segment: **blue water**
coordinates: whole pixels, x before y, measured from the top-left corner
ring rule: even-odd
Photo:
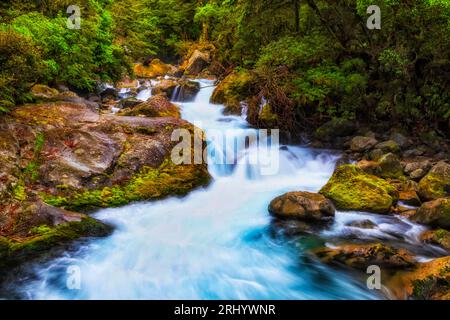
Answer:
[[[296,240],[285,238],[277,233],[267,209],[270,200],[284,192],[299,190],[317,191],[325,184],[332,173],[336,159],[332,154],[293,146],[280,149],[274,140],[271,148],[280,152],[264,154],[261,159],[267,160],[275,154],[279,162],[279,168],[275,174],[263,175],[258,164],[250,165],[244,161],[236,165],[215,164],[213,155],[221,154],[224,149],[233,149],[232,144],[223,147],[217,142],[211,143],[209,169],[215,181],[207,188],[196,190],[183,199],[173,198],[155,202],[132,204],[121,208],[101,210],[96,213],[95,217],[118,227],[111,237],[80,244],[77,250],[68,252],[62,256],[43,265],[33,265],[29,267],[35,277],[18,288],[24,298],[39,299],[370,299],[381,298],[378,294],[367,289],[364,282],[345,273],[321,264],[311,258],[306,249],[309,245],[306,238]],[[203,87],[194,102],[182,104],[182,117],[196,124],[210,134],[216,129],[235,137],[253,132],[243,117],[222,115],[223,107],[209,104],[209,99],[214,89],[211,82],[201,81]],[[75,290],[67,289],[68,266],[77,266],[80,271],[81,287]],[[248,146],[236,145],[238,152],[235,158],[244,160],[262,152],[253,145]]]

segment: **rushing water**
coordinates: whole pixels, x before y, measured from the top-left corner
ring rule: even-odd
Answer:
[[[318,191],[332,174],[336,158],[332,153],[291,146],[281,148],[274,144],[279,152],[279,169],[276,175],[260,175],[258,166],[243,163],[235,165],[208,164],[215,181],[206,188],[200,189],[181,199],[173,198],[155,202],[136,203],[121,208],[101,210],[95,214],[96,218],[115,225],[117,229],[111,237],[80,243],[76,250],[65,252],[62,256],[44,264],[29,266],[32,277],[19,285],[19,293],[23,298],[42,299],[374,299],[383,297],[366,288],[364,281],[348,273],[320,264],[308,254],[308,249],[340,237],[378,239],[415,244],[421,228],[398,218],[356,213],[338,213],[334,225],[313,236],[285,237],[272,222],[267,210],[269,201],[284,192],[297,190]],[[208,103],[213,89],[211,81],[200,81],[203,87],[194,102],[182,104],[182,117],[205,129],[207,135],[213,130],[230,131],[232,136],[245,135],[251,131],[243,117],[222,115],[223,107]],[[68,266],[77,266],[81,271],[81,289],[69,290],[67,285]],[[366,231],[346,226],[346,222],[370,219],[379,225],[375,230]],[[239,146],[238,158],[250,157],[257,150],[252,146]],[[431,249],[423,252],[423,256],[434,255]],[[211,144],[213,150],[218,144]],[[210,152],[211,161],[214,153]]]

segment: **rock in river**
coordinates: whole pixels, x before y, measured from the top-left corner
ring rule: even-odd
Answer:
[[[274,199],[270,204],[269,208],[269,212],[275,216],[281,218],[286,218],[311,221],[317,221],[328,220],[335,215],[335,209],[332,202],[323,196],[319,194],[307,192],[290,192]]]
[[[359,168],[353,165],[344,165],[337,168],[328,183],[323,187],[320,193],[333,201],[337,208],[345,210],[365,211],[379,213],[388,213],[398,200],[398,192],[396,188],[381,178],[368,174]]]

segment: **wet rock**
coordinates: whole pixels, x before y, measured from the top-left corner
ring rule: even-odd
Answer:
[[[189,75],[199,75],[203,70],[209,66],[211,60],[210,53],[208,52],[203,52],[199,50],[195,50],[191,56],[186,62],[183,67],[184,71],[184,74]]]
[[[100,95],[102,101],[111,100],[117,100],[119,97],[119,91],[115,88],[107,88],[101,92]]]
[[[436,200],[424,203],[417,211],[417,212],[411,219],[415,222],[441,228],[450,229],[450,198],[442,198]]]
[[[156,95],[165,94],[169,99],[173,96],[174,92],[178,85],[178,82],[173,80],[166,79],[161,81],[156,85],[152,88],[152,95]]]
[[[429,172],[419,183],[419,196],[425,200],[432,200],[448,196],[450,196],[449,188],[450,184],[450,166],[447,162],[441,161],[432,168]]]
[[[398,157],[392,153],[388,153],[380,158],[378,162],[379,163],[380,171],[380,177],[385,178],[399,178],[403,176],[403,168]]]
[[[440,230],[433,230],[427,231],[421,235],[420,240],[426,243],[428,243],[438,245],[444,248],[445,249],[450,250],[450,232],[446,230],[442,229],[438,229]]]
[[[247,71],[242,71],[240,72],[234,72],[230,74],[226,77],[219,83],[215,89],[211,98],[211,103],[216,104],[224,104],[227,108],[227,112],[241,114],[241,102],[247,99],[251,94],[252,78],[251,74]]]
[[[347,226],[352,227],[363,229],[373,229],[377,227],[377,224],[370,220],[362,220],[358,221],[354,221],[347,224]]]
[[[172,94],[173,100],[173,101],[178,102],[189,102],[193,101],[200,90],[200,85],[198,82],[188,81],[181,81],[178,86],[177,86],[173,95]]]
[[[450,300],[450,256],[448,257],[441,258],[425,263],[420,263],[416,269],[411,271],[400,271],[390,279],[387,285],[398,299],[440,300]]]
[[[167,117],[180,118],[180,112],[179,107],[172,103],[164,96],[158,95],[150,98],[147,102],[139,104],[133,107],[122,110],[118,115],[125,116],[132,116],[155,117]]]
[[[122,109],[128,108],[132,108],[142,103],[142,101],[135,98],[125,98],[127,99],[123,99],[119,102],[118,107]]]
[[[350,136],[357,131],[357,127],[355,123],[356,122],[345,119],[339,118],[334,118],[317,129],[315,133],[316,138],[322,141],[333,141],[337,137],[345,137]]]
[[[330,217],[334,217],[335,213],[335,209],[332,202],[323,196],[322,195],[308,192],[291,192],[276,198],[270,203],[269,212],[273,215],[280,218],[294,219],[312,221],[318,221],[329,220]]]
[[[336,248],[325,248],[315,251],[316,256],[325,263],[332,264],[342,264],[354,268],[366,271],[368,266],[375,265],[385,268],[404,268],[413,267],[416,263],[412,255],[407,251],[403,249],[398,249],[381,244],[371,244],[367,245],[347,245]]]
[[[0,220],[0,230],[4,236],[0,238],[0,267],[8,266],[23,262],[39,255],[49,249],[81,237],[101,237],[106,236],[111,233],[112,228],[102,223],[83,214],[72,212],[46,205],[42,201],[33,199],[23,201],[11,200],[0,204],[1,213],[8,213],[7,219]],[[4,228],[13,228],[13,235]],[[18,216],[22,217],[19,220],[14,218]]]
[[[322,189],[320,193],[333,201],[337,208],[345,210],[351,210],[372,212],[379,213],[388,213],[393,205],[398,201],[398,193],[395,187],[394,187],[381,178],[366,173],[354,165],[345,165],[337,168],[330,180]]]
[[[169,64],[164,64],[161,60],[157,59],[153,59],[150,64],[146,65],[142,64],[135,64],[134,67],[134,72],[137,77],[146,79],[160,77],[158,76],[163,76],[171,72],[175,72],[173,71],[177,69],[175,67]]]
[[[430,160],[426,159],[425,160],[419,161],[407,162],[404,169],[405,173],[411,177],[413,179],[421,178],[431,169],[432,165]]]
[[[360,136],[356,136],[351,140],[350,149],[353,152],[365,152],[373,148],[378,142],[376,139],[368,137]]]
[[[407,205],[414,206],[419,206],[421,205],[421,201],[416,191],[412,190],[407,190],[405,191],[400,191],[399,194],[399,200]]]

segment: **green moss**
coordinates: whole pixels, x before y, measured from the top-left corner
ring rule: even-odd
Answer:
[[[12,188],[12,192],[13,196],[16,200],[23,201],[27,200],[27,196],[24,183],[22,180],[19,180]]]
[[[240,102],[246,99],[251,96],[252,83],[253,79],[251,74],[247,70],[242,70],[238,72],[236,71],[230,74],[224,79],[221,81],[215,90],[211,98],[211,102],[217,104],[224,104],[228,109],[230,111],[240,112]]]
[[[100,207],[119,207],[135,201],[157,199],[171,195],[185,195],[194,188],[208,183],[210,178],[209,174],[205,167],[192,165],[175,165],[169,161],[165,161],[159,168],[144,167],[140,172],[132,177],[129,182],[123,185],[117,185],[96,190],[85,190],[73,192],[55,196],[47,194],[41,195],[45,202],[50,205],[64,208],[76,211]]]
[[[398,199],[398,194],[395,188],[384,180],[375,176],[367,174],[363,171],[354,165],[343,165],[336,170],[330,180],[322,189],[320,193],[334,202],[339,209],[348,210],[364,211],[380,213],[387,213]]]
[[[40,225],[42,226],[35,227],[30,230],[30,233],[36,235],[42,235],[47,233],[51,231],[51,228],[49,226],[45,225]]]
[[[19,241],[11,241],[4,238],[0,238],[0,257],[3,257],[0,261],[0,266],[23,261],[27,259],[38,255],[43,252],[61,244],[78,239],[84,236],[105,236],[111,233],[112,228],[90,217],[84,217],[79,221],[62,224],[52,228],[44,225],[31,229],[31,236]]]
[[[152,135],[156,133],[157,131],[156,129],[148,127],[137,127],[136,130],[136,132],[141,134],[148,135]]]
[[[277,122],[278,121],[278,117],[277,115],[273,113],[272,108],[270,105],[271,104],[267,104],[265,105],[264,105],[259,116],[259,119],[267,123],[268,123],[272,124]]]
[[[419,183],[419,191],[422,198],[429,200],[436,199],[444,197],[447,195],[446,189],[445,189],[447,185],[450,185],[450,181],[448,179],[444,179],[439,175],[431,173],[422,179]]]

